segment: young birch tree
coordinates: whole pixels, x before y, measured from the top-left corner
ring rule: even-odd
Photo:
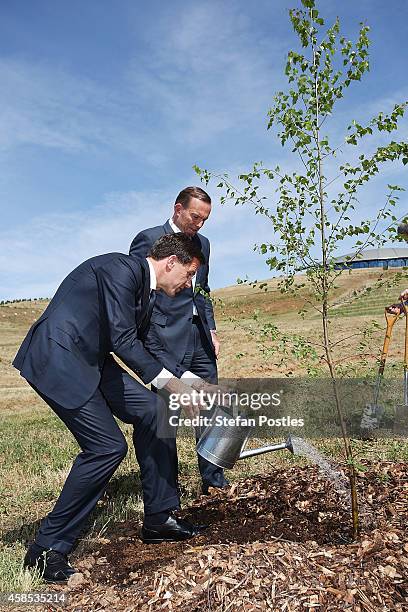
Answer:
[[[328,29],[313,0],[301,0],[301,7],[289,11],[291,23],[300,43],[297,51],[293,50],[288,53],[285,71],[289,86],[288,90],[278,92],[268,113],[268,129],[277,128],[277,136],[283,146],[289,146],[298,160],[299,171],[286,172],[278,166],[272,169],[264,167],[263,162],[256,162],[248,173],[239,175],[239,186],[235,186],[226,174],[215,173],[194,167],[205,183],[216,177],[219,187],[225,191],[220,201],[252,205],[256,214],[263,215],[271,225],[271,242],[259,245],[260,252],[266,254],[269,268],[281,274],[280,287],[282,291],[296,292],[306,284],[312,291],[311,305],[319,311],[322,326],[321,343],[324,360],[329,372],[343,437],[350,484],[353,532],[355,538],[359,531],[358,504],[356,486],[356,469],[338,389],[336,366],[333,356],[334,341],[331,336],[329,321],[332,295],[336,280],[340,273],[335,261],[339,247],[345,241],[354,243],[354,260],[366,247],[383,245],[395,229],[397,218],[393,213],[402,187],[388,184],[382,205],[368,218],[363,218],[359,210],[359,193],[390,162],[408,163],[408,143],[383,137],[396,131],[407,107],[407,101],[395,105],[388,114],[381,112],[362,124],[353,120],[341,140],[332,144],[326,133],[336,105],[353,83],[360,81],[369,68],[369,26],[360,23],[358,39],[354,43],[341,34],[339,19]],[[306,283],[299,283],[295,275],[300,271],[306,272]],[[270,180],[274,195],[263,195]],[[372,142],[372,152],[366,153]],[[361,145],[367,138],[367,147]]]

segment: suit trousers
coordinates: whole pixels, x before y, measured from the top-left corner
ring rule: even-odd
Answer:
[[[157,433],[166,431],[167,408],[160,396],[151,392],[122,369],[110,356],[106,361],[99,386],[92,397],[79,409],[66,409],[35,389],[69,429],[82,449],[75,460],[54,508],[43,520],[35,540],[38,545],[67,554],[71,550],[83,527],[84,522],[102,496],[111,477],[126,454],[128,447],[124,436],[113,416],[133,426],[133,441],[140,472],[145,513],[149,514],[178,508],[177,477],[174,473],[174,458],[176,454],[175,437],[160,438]]]
[[[198,317],[194,317],[186,352],[181,364],[194,374],[210,383],[216,384],[218,381],[216,360],[214,352],[208,340],[201,322]],[[223,486],[226,482],[224,475],[223,469],[211,463],[197,454],[198,465],[203,483],[208,486]],[[196,441],[198,441],[202,433],[201,427],[197,427],[195,430]],[[159,392],[168,405],[168,394],[165,390]],[[175,459],[175,473],[178,474],[178,460],[176,454]],[[178,415],[180,411],[171,410],[171,416]],[[203,411],[201,415],[210,417],[212,413]]]

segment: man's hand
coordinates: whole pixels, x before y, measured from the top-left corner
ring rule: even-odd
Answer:
[[[180,405],[189,417],[193,418],[199,415],[202,408],[206,409],[207,407],[205,403],[200,404],[200,398],[197,393],[193,393],[193,390],[192,386],[186,384],[181,380],[175,377],[173,377],[168,381],[164,387],[170,394],[178,395]]]
[[[220,349],[220,343],[218,339],[216,330],[210,330],[212,341],[214,348],[216,358],[218,358],[219,353]]]
[[[408,289],[405,289],[401,294],[399,298],[402,301],[407,301],[408,299]]]
[[[390,306],[386,309],[388,313],[395,314],[402,314],[404,313],[404,309],[401,303],[397,304],[394,304]],[[406,302],[408,299],[408,289],[406,289],[400,294],[399,298],[401,302]]]
[[[189,379],[189,383],[194,390],[198,392],[202,396],[209,396],[209,403],[212,406],[219,405],[232,408],[234,403],[234,399],[236,391],[232,388],[217,384],[211,384],[200,378]],[[216,398],[215,402],[210,398]]]
[[[394,304],[387,307],[386,306],[386,311],[391,314],[400,315],[402,311],[401,308],[400,304]]]

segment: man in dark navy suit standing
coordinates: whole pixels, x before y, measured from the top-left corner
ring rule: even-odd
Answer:
[[[176,234],[182,232],[189,236],[192,243],[202,250],[205,260],[204,264],[199,268],[191,286],[184,289],[172,300],[165,293],[157,297],[144,344],[153,355],[167,352],[168,357],[175,359],[195,375],[211,383],[217,383],[217,368],[216,361],[219,351],[219,347],[212,303],[208,296],[210,290],[208,282],[209,268],[210,246],[208,239],[199,232],[211,213],[211,200],[209,195],[200,187],[187,187],[180,192],[175,201],[173,215],[165,224],[143,230],[132,241],[129,253],[135,257],[144,258],[153,244],[160,236]],[[202,480],[202,491],[207,494],[209,487],[221,488],[228,485],[222,469],[198,456],[198,462]],[[200,430],[196,429],[196,438],[200,436]]]
[[[104,492],[109,480],[127,452],[127,443],[113,416],[134,426],[133,440],[140,469],[145,514],[141,538],[148,543],[186,539],[198,534],[199,528],[175,516],[172,511],[179,507],[177,476],[174,472],[175,439],[159,433],[166,430],[167,411],[163,400],[140,383],[117,364],[111,353],[118,357],[147,384],[152,383],[158,388],[164,387],[171,393],[191,393],[192,389],[183,380],[191,376],[187,369],[165,351],[157,351],[154,357],[143,345],[143,339],[153,307],[156,290],[162,290],[170,300],[179,292],[188,287],[204,259],[199,246],[183,234],[162,236],[151,248],[147,259],[141,260],[119,253],[112,253],[91,258],[80,265],[65,278],[44,313],[29,331],[12,363],[71,431],[81,448],[54,508],[43,521],[33,544],[29,548],[23,564],[27,567],[38,567],[48,582],[64,582],[75,572],[66,559],[87,518]],[[198,409],[192,401],[186,410],[191,417],[198,413]]]

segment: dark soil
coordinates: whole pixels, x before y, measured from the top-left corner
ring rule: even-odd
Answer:
[[[358,478],[361,520],[361,536],[358,541],[351,542],[351,522],[347,499],[341,497],[314,467],[279,469],[274,474],[244,480],[226,490],[213,490],[212,496],[202,496],[180,515],[192,521],[209,525],[202,534],[186,542],[144,545],[139,538],[139,526],[130,521],[117,524],[95,549],[74,563],[82,574],[76,583],[63,588],[71,592],[70,610],[133,610],[150,612],[161,609],[190,611],[206,609],[255,610],[274,609],[301,610],[317,608],[321,610],[390,611],[408,610],[408,540],[406,526],[408,515],[408,485],[407,464],[382,462],[369,466]]]
[[[288,478],[289,471],[277,471],[274,475],[248,479],[234,486],[228,492],[212,489],[212,496],[202,496],[193,505],[179,515],[194,523],[209,525],[204,533],[194,538],[193,546],[202,546],[216,544],[240,544],[277,539],[299,542],[315,541],[320,544],[344,544],[351,541],[350,512],[339,504],[338,496],[330,487],[328,482],[320,478],[316,468],[296,468],[297,479]],[[116,584],[125,581],[130,572],[151,572],[180,555],[192,546],[192,542],[165,543],[159,545],[143,544],[133,522],[124,522],[115,531],[115,536],[99,549],[99,556],[106,559],[106,563],[97,566],[92,573],[93,579],[101,583]],[[376,479],[373,475],[366,484]]]

